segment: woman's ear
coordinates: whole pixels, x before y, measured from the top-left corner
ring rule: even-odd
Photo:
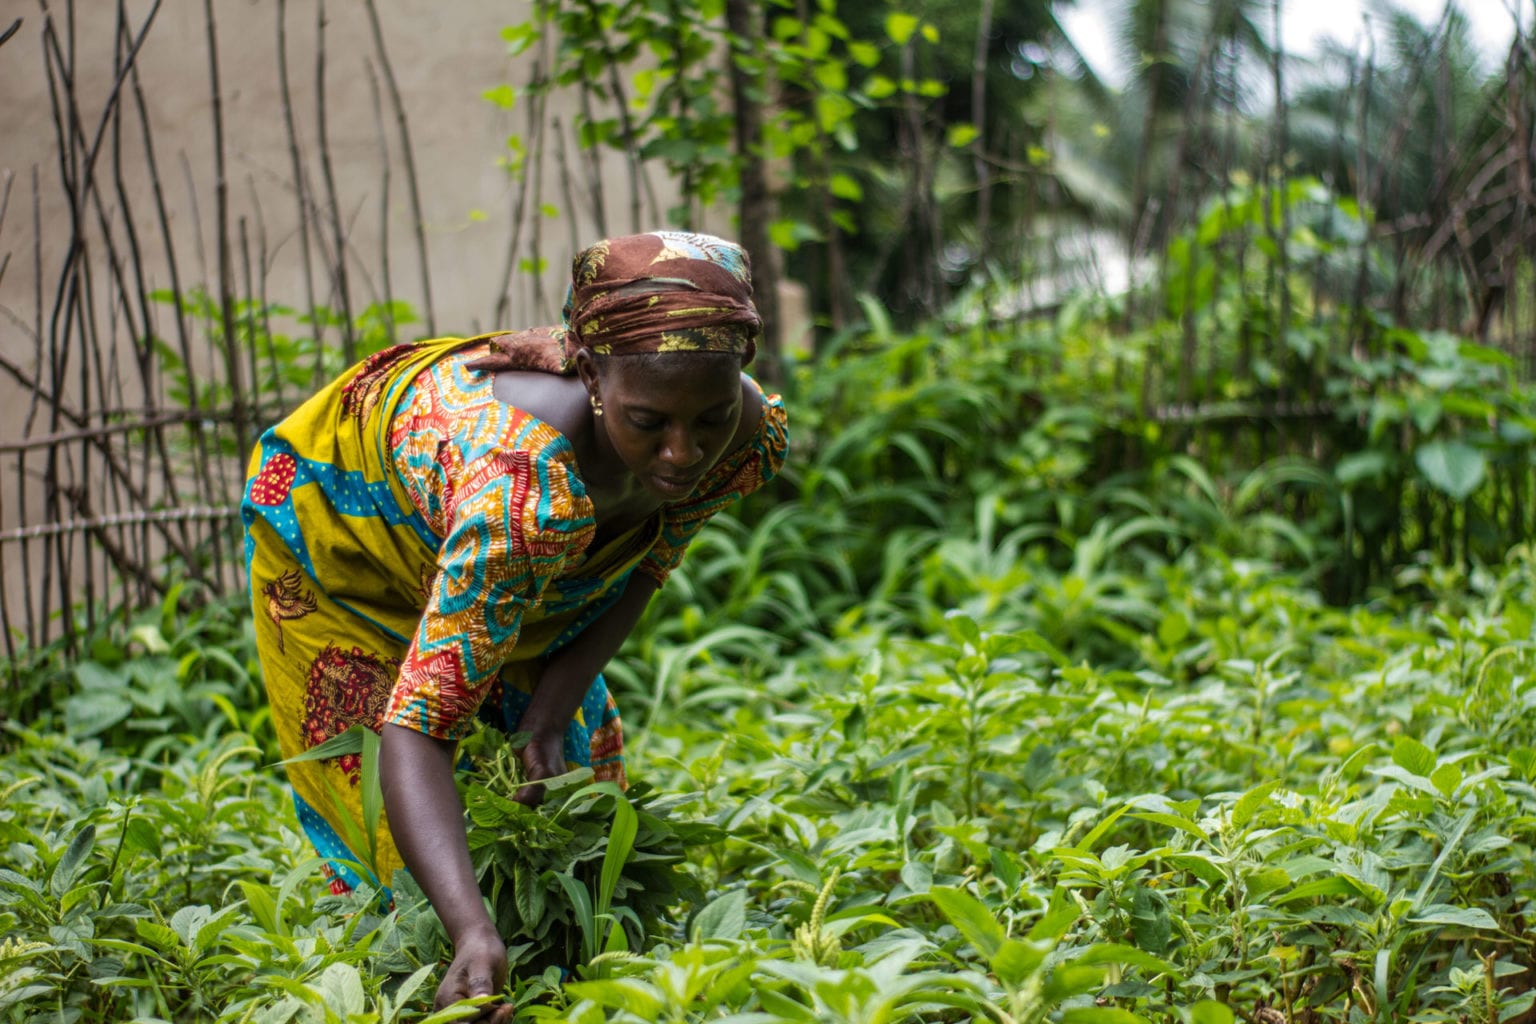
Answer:
[[[599,393],[599,377],[596,360],[589,347],[583,346],[575,354],[573,360],[576,372],[584,387],[590,396],[597,397]]]

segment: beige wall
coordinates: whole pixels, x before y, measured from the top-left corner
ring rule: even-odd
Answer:
[[[499,29],[527,17],[529,4],[502,0],[377,0],[387,48],[403,97],[418,169],[438,334],[456,334],[549,321],[557,316],[572,248],[598,238],[583,156],[567,141],[564,154],[572,185],[563,187],[555,123],[570,137],[570,98],[551,100],[543,145],[528,143],[543,161],[543,186],[529,197],[515,258],[543,255],[550,267],[540,280],[516,274],[506,315],[496,316],[523,187],[500,164],[509,134],[528,132],[528,101],[506,111],[480,98],[493,85],[526,82],[535,53],[509,58]],[[72,236],[44,61],[43,11],[35,0],[0,0],[0,31],[19,15],[22,29],[0,48],[0,185],[11,184],[0,245],[0,357],[27,376],[34,371],[41,322],[44,348],[63,342],[71,360],[64,390],[73,409],[143,403],[132,361],[135,339],[122,320],[122,296],[109,271],[106,239],[127,252],[126,219],[136,227],[148,289],[169,287],[170,276],[135,105],[126,106],[120,158],[126,203],[113,186],[114,149],[104,146],[96,165],[107,229],[89,207],[83,257],[90,268],[92,327],[51,328],[50,312]],[[237,253],[243,217],[254,258],[266,240],[266,265],[253,270],[254,290],[293,307],[305,306],[298,214],[278,74],[278,0],[215,0],[236,295],[246,294]],[[380,68],[363,0],[331,0],[326,6],[326,104],[331,162],[345,231],[354,310],[381,295],[386,227],[393,295],[425,311],[403,161],[386,92],[382,140],[369,78]],[[216,201],[206,21],[199,0],[164,0],[138,58],[181,282],[218,291]],[[72,54],[78,105],[87,139],[94,135],[112,85],[116,2],[76,0],[73,40],[60,23],[61,47]],[[307,177],[324,202],[317,119],[317,2],[292,0],[286,4],[290,80]],[[49,433],[53,426],[34,392],[0,368],[0,445]],[[657,227],[673,198],[660,174],[652,176],[660,209],[631,223],[627,171],[621,159],[603,158],[609,234]],[[0,535],[40,521],[40,457],[29,456],[26,501],[18,500],[16,455],[0,453]],[[71,469],[95,488],[94,515],[114,511],[104,471],[83,446]],[[0,568],[13,621],[23,593],[17,544],[0,544]],[[93,347],[109,385],[105,400],[77,380],[82,361]],[[188,489],[180,502],[227,503],[238,469],[209,493]],[[177,332],[168,307],[156,306],[148,330],[169,341]],[[207,331],[194,326],[195,360],[207,370],[214,364]],[[127,19],[136,32],[153,4],[131,0]],[[340,306],[318,269],[319,302]],[[560,208],[557,218],[536,213],[544,203]],[[66,4],[50,3],[56,18],[63,18]],[[277,329],[304,331],[289,320]],[[34,202],[42,232],[33,231]]]
[[[487,328],[496,308],[519,185],[497,163],[510,133],[525,131],[526,102],[507,112],[479,98],[490,86],[527,80],[531,55],[510,59],[498,31],[526,16],[528,4],[493,0],[377,0],[386,44],[403,97],[417,161],[439,327],[446,333]],[[303,300],[291,168],[277,73],[277,0],[219,0],[215,3],[232,222],[246,216],[254,240],[257,216],[264,222],[271,252],[270,294],[296,304]],[[204,277],[197,264],[193,192],[204,252],[212,258],[215,242],[210,90],[203,4],[193,0],[165,0],[138,58],[184,277]],[[33,2],[9,0],[0,9],[24,17],[22,29],[0,51],[0,175],[15,175],[10,212],[0,230],[0,251],[13,259],[0,285],[0,303],[30,323],[33,319],[30,212],[32,168],[41,173],[44,280],[52,284],[69,238],[66,201],[57,185],[56,146],[42,56],[42,13]],[[368,276],[379,289],[384,161],[368,76],[378,63],[362,0],[334,0],[326,6],[328,135],[339,202],[347,228],[359,299],[369,298]],[[290,79],[308,173],[317,190],[323,185],[317,138],[316,7],[314,0],[294,0],[286,5]],[[77,2],[77,87],[91,132],[113,79],[113,7],[110,0]],[[386,97],[384,138],[391,150],[388,217],[394,291],[420,305],[420,290],[402,162]],[[585,243],[596,235],[592,217],[543,219],[543,252],[557,266],[566,260],[572,235]],[[131,118],[124,168],[142,227],[153,227],[147,176]],[[627,202],[618,165],[605,176],[616,229],[627,228]],[[543,202],[566,205],[555,181],[554,146],[547,146]],[[531,290],[522,292],[513,311],[517,319],[546,319],[554,310],[532,308]],[[14,328],[0,329],[0,350],[13,354],[19,344]],[[152,5],[134,0],[129,17],[138,26]],[[151,259],[155,286],[165,286],[168,275]],[[545,291],[558,291],[557,269]],[[530,224],[521,249],[531,252]]]

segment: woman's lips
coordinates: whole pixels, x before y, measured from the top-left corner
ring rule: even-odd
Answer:
[[[696,476],[681,478],[653,475],[652,480],[657,490],[669,495],[680,497],[684,497],[692,493],[700,478]]]

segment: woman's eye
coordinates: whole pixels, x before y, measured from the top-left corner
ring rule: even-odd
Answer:
[[[651,431],[659,429],[664,425],[662,421],[656,420],[632,419],[631,424],[637,429],[647,431]]]

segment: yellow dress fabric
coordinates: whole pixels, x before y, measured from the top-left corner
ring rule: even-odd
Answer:
[[[259,653],[281,751],[288,759],[360,723],[377,732],[386,721],[444,739],[462,738],[478,714],[500,724],[535,683],[538,659],[569,641],[616,600],[633,570],[664,580],[706,519],[776,475],[787,449],[784,409],[777,396],[766,397],[758,436],[713,468],[693,495],[597,550],[590,550],[596,522],[568,440],[548,424],[491,396],[491,377],[464,368],[487,350],[483,339],[448,338],[384,350],[343,374],[261,438],[252,459],[242,512]],[[383,821],[366,858],[358,755],[288,765],[302,819],[324,856],[339,856],[320,836],[335,836],[386,885],[401,860]],[[567,757],[623,784],[622,728],[600,677],[567,734]]]

